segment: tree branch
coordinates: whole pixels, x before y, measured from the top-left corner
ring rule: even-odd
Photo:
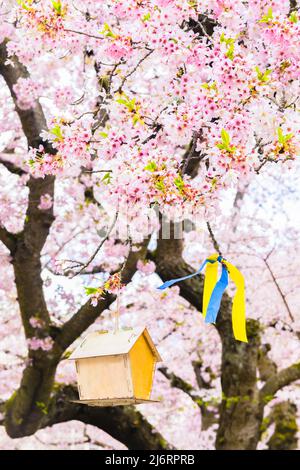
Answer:
[[[169,381],[171,387],[176,388],[180,390],[190,397],[193,402],[199,407],[201,411],[202,421],[202,429],[205,430],[209,428],[213,423],[217,422],[216,415],[213,411],[209,411],[207,408],[208,405],[211,406],[211,403],[207,402],[197,394],[197,391],[188,383],[174,373],[169,371],[166,367],[161,367],[158,369]]]
[[[196,150],[198,140],[201,142],[203,135],[202,129],[199,131],[194,133],[191,141],[183,157],[181,165],[181,171],[182,175],[186,174],[194,178],[197,174],[200,162],[205,156],[205,155],[200,152]]]
[[[275,428],[273,433],[267,443],[269,450],[293,450],[297,449],[298,440],[297,435],[298,428],[297,423],[297,406],[293,403],[289,401],[284,401],[276,404],[273,408],[269,416],[264,421],[269,425],[275,422]]]
[[[263,259],[263,260],[267,268],[276,287],[278,292],[281,297],[289,317],[293,323],[295,319],[291,311],[285,296],[279,284],[269,263],[268,262],[268,257],[267,257]]]
[[[222,256],[222,252],[221,251],[218,243],[216,239],[210,224],[208,221],[206,222],[210,237],[212,241],[214,248],[220,256]]]
[[[43,292],[43,283],[41,277],[41,267],[40,254],[48,236],[51,225],[54,219],[53,212],[53,207],[42,211],[38,207],[41,196],[47,194],[54,198],[54,176],[48,176],[44,178],[35,178],[31,176],[28,182],[29,192],[29,199],[23,232],[17,238],[17,247],[13,257],[13,263],[15,274],[15,279],[22,318],[27,338],[32,336],[33,331],[28,319],[33,315],[40,317],[48,326],[50,319]],[[15,55],[9,59],[12,64],[7,62],[7,40],[0,44],[0,73],[3,77],[9,89],[29,147],[38,148],[41,143],[48,153],[55,153],[54,149],[46,142],[41,139],[40,135],[43,130],[47,128],[46,121],[42,108],[38,100],[35,101],[34,107],[24,110],[19,107],[17,97],[14,91],[14,86],[20,78],[25,78],[29,76],[27,69],[19,61]]]
[[[16,248],[16,237],[12,234],[4,227],[1,227],[0,225],[0,240],[7,248],[10,252],[10,253],[14,253],[14,252]]]
[[[26,174],[25,170],[24,170],[17,166],[13,163],[9,161],[2,158],[0,158],[0,164],[4,166],[10,173],[15,174],[19,176],[21,176],[24,174]]]
[[[269,401],[273,398],[277,391],[278,391],[284,387],[289,385],[295,381],[300,380],[300,362],[279,371],[278,373],[269,378],[265,384],[260,391],[260,398],[261,402],[265,403]]]
[[[90,265],[97,255],[106,241],[107,241],[117,221],[118,215],[118,211],[117,211],[111,224],[106,234],[101,241],[92,255],[87,262],[83,264],[79,271],[75,273],[72,277],[74,277],[83,273],[88,266]]]
[[[106,294],[104,298],[99,301],[96,307],[92,307],[90,300],[87,301],[73,316],[73,317],[64,324],[60,332],[56,338],[56,342],[62,352],[74,342],[100,315],[105,310],[115,301],[116,297],[111,294]],[[136,270],[136,265],[138,260],[145,257],[149,241],[147,238],[140,246],[140,250],[135,251],[131,250],[125,263],[124,268],[122,271],[122,283],[126,284],[129,283]]]
[[[76,387],[69,385],[61,385],[57,390],[51,400],[46,414],[42,423],[41,427],[51,426],[55,424],[72,420],[76,420],[98,427],[106,432],[114,438],[123,443],[130,449],[154,450],[167,449],[171,448],[165,440],[151,425],[134,407],[130,406],[123,407],[119,406],[115,407],[92,407],[71,402],[78,399],[78,395]]]

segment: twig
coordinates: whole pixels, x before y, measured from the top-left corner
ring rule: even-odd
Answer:
[[[260,165],[255,169],[254,170],[258,175],[259,173],[262,168],[268,161],[268,159],[264,159]]]
[[[292,321],[294,322],[294,317],[286,300],[286,296],[283,293],[275,276],[268,262],[268,259],[271,253],[264,259],[263,260],[268,270],[277,289],[282,299],[289,316]]]
[[[221,251],[218,243],[212,230],[210,223],[208,221],[206,222],[210,237],[211,237],[212,242],[215,249],[218,253],[221,257],[222,256],[222,252]]]
[[[82,173],[110,173],[114,170],[82,170]]]
[[[72,276],[72,278],[73,278],[82,273],[90,264],[94,259],[99,252],[105,242],[109,237],[116,223],[118,216],[118,210],[115,215],[114,219],[106,235],[101,241],[97,248],[93,254],[89,259],[82,267],[79,271]]]
[[[128,78],[135,73],[138,68],[142,62],[148,58],[154,51],[154,49],[150,49],[148,53],[140,59],[136,65],[123,79],[118,89],[118,92],[121,92],[124,85]]]
[[[96,36],[91,34],[80,31],[69,29],[64,28],[64,31],[69,32],[75,33],[76,34],[83,35],[93,38],[100,40],[104,39],[101,37]]]

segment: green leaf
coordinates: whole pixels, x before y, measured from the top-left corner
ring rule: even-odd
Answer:
[[[107,185],[111,183],[111,174],[112,173],[109,172],[105,173],[105,174],[102,179],[102,182]]]
[[[157,181],[155,185],[156,189],[163,191],[165,190],[165,186],[163,181]]]
[[[222,43],[226,42],[226,38],[224,32],[222,32],[220,38],[220,43]]]
[[[273,13],[272,8],[269,8],[267,12],[267,14],[263,15],[261,19],[260,18],[259,23],[267,23],[273,19]]]
[[[133,111],[136,110],[136,99],[134,98],[130,100],[129,99],[125,94],[122,94],[121,97],[116,100],[116,102],[125,106],[129,111]]]
[[[180,175],[174,179],[174,183],[177,188],[180,192],[184,189],[184,182],[181,176]]]
[[[132,100],[128,101],[127,106],[129,110],[130,111],[134,111],[136,107],[136,100],[134,97]]]
[[[265,72],[262,72],[257,65],[255,68],[257,75],[258,80],[265,83],[269,81],[270,77],[271,71],[270,69],[266,69]]]
[[[227,55],[225,56],[231,60],[235,59],[234,58],[234,44],[231,44],[228,49],[225,55]]]
[[[26,2],[21,0],[17,0],[17,3],[23,8],[28,11],[30,11],[30,7],[29,4],[28,6]]]
[[[62,11],[62,5],[60,0],[56,1],[52,0],[52,5],[54,9],[58,15],[61,15]]]
[[[233,38],[226,38],[225,34],[223,32],[220,37],[220,43],[225,43],[227,47],[227,51],[225,55],[231,60],[233,60],[234,56],[234,47],[235,39]]]
[[[128,105],[128,101],[124,99],[120,98],[121,99],[117,99],[116,102],[123,105],[127,106]]]
[[[99,132],[99,135],[103,138],[107,138],[108,137],[108,133],[104,132]]]
[[[133,124],[136,125],[140,120],[140,118],[138,114],[135,114],[132,118]]]
[[[189,0],[188,3],[189,6],[194,9],[197,9],[198,5],[198,1],[196,0]]]
[[[231,140],[230,136],[227,131],[223,128],[221,131],[221,136],[222,142],[216,144],[217,148],[218,148],[221,150],[225,150],[230,153],[233,153],[236,149],[237,148],[231,145],[230,144]]]
[[[117,37],[113,32],[109,25],[106,23],[104,23],[103,28],[100,32],[100,34],[102,34],[106,37],[110,37],[115,38]]]
[[[278,142],[283,145],[284,145],[292,138],[294,134],[293,133],[289,133],[285,135],[284,135],[281,127],[279,127],[277,128]]]
[[[143,16],[142,19],[143,22],[147,22],[149,19],[150,21],[151,15],[149,11],[148,13]]]
[[[144,171],[145,170],[153,172],[157,170],[157,166],[155,162],[156,161],[151,161],[144,167]]]
[[[279,143],[284,144],[284,138],[283,133],[281,128],[280,127],[277,129],[278,141]]]
[[[223,128],[221,131],[221,135],[222,141],[225,145],[229,145],[230,144],[230,140],[231,140],[229,135],[227,131]]]
[[[290,140],[291,140],[291,138],[295,135],[293,133],[289,133],[285,135],[285,140],[286,142]]]
[[[51,130],[50,128],[50,132],[58,138],[56,139],[54,140],[61,140],[63,139],[63,135],[61,129],[59,125],[55,125]]]
[[[298,21],[298,16],[296,11],[294,11],[290,14],[289,19],[292,23],[297,23]]]
[[[98,292],[98,288],[92,287],[85,287],[85,291],[86,295],[92,295],[97,293]]]

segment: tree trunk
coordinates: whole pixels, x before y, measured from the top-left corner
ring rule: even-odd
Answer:
[[[222,367],[221,365],[222,402],[220,412],[219,426],[216,439],[216,449],[223,450],[252,450],[256,449],[260,435],[260,431],[263,415],[263,408],[260,403],[259,398],[259,394],[256,383],[258,378],[256,377],[259,340],[259,323],[253,320],[248,320],[247,325],[247,332],[249,343],[241,343],[232,339],[231,320],[231,309],[222,309],[220,321],[216,324],[222,340]],[[222,313],[225,314],[222,319]]]
[[[13,438],[17,438],[32,435],[38,430],[47,410],[51,392],[53,385],[57,362],[53,363],[45,358],[41,358],[40,361],[34,359],[34,365],[28,365],[24,371],[20,387],[12,396],[6,404],[5,426],[7,434]]]

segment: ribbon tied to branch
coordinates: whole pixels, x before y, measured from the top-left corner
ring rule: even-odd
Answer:
[[[157,288],[162,290],[167,288],[178,282],[191,278],[201,273],[206,266],[205,275],[203,297],[203,314],[206,323],[215,323],[220,309],[221,301],[224,292],[228,284],[230,278],[236,286],[236,291],[233,298],[232,309],[232,322],[233,332],[235,339],[243,342],[247,342],[246,327],[245,302],[245,284],[243,275],[236,267],[221,256],[217,254],[213,254],[206,259],[195,273],[179,278],[166,281],[166,282]],[[218,280],[218,263],[220,263],[222,268],[220,277]]]

